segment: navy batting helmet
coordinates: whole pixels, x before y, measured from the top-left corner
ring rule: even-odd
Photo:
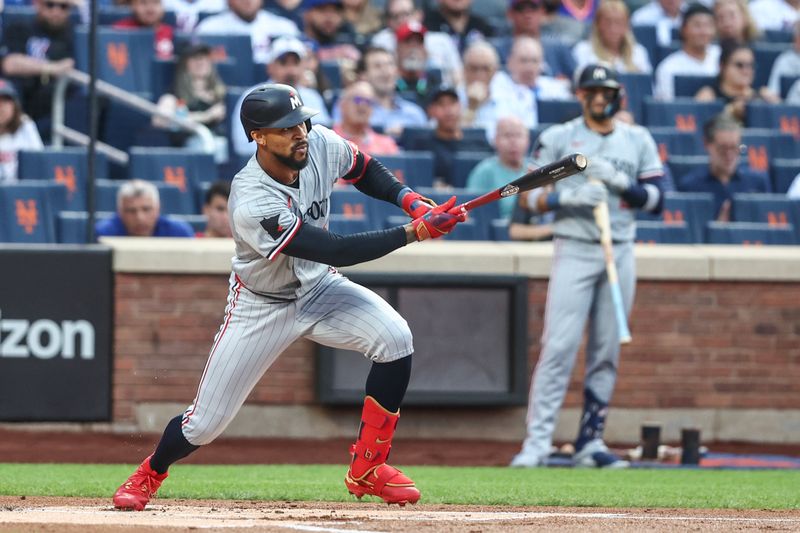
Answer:
[[[597,64],[589,64],[577,72],[575,78],[574,83],[575,89],[598,88],[608,88],[616,90],[616,94],[606,107],[604,114],[607,118],[613,116],[620,109],[624,95],[624,90],[618,79],[617,71],[611,66],[606,64],[599,63]]]
[[[287,128],[306,122],[307,131],[311,129],[310,118],[319,113],[318,111],[304,106],[298,91],[289,85],[281,84],[265,84],[252,90],[245,98],[241,106],[240,119],[249,142],[252,141],[251,132],[261,128]]]

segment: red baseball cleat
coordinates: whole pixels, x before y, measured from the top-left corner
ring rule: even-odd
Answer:
[[[413,481],[396,468],[386,464],[391,447],[391,443],[399,417],[399,411],[391,412],[382,407],[374,398],[367,396],[364,403],[358,438],[351,448],[352,460],[345,478],[345,484],[349,492],[360,499],[365,494],[379,497],[389,504],[395,503],[403,506],[407,503],[416,503],[421,496]]]
[[[123,485],[118,488],[113,497],[113,501],[115,508],[122,510],[127,510],[142,511],[150,500],[156,493],[162,482],[168,477],[168,473],[159,474],[150,467],[150,461],[152,455],[147,457]]]

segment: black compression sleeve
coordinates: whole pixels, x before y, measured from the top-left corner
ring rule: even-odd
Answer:
[[[296,234],[281,252],[290,256],[313,261],[337,267],[352,265],[379,258],[407,244],[405,228],[400,226],[385,230],[365,232],[349,235],[339,235],[304,223]]]
[[[381,163],[376,158],[371,158],[367,163],[363,177],[355,182],[355,186],[358,190],[367,195],[396,205],[399,193],[405,186],[395,178],[393,174]]]

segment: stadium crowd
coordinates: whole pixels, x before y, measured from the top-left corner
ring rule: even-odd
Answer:
[[[154,220],[169,220],[182,228],[165,234],[226,236],[220,228],[207,232],[209,189],[229,180],[254,152],[239,125],[240,104],[248,90],[268,80],[296,86],[305,104],[321,111],[314,119],[378,157],[398,178],[435,199],[452,194],[469,197],[497,188],[527,170],[538,135],[547,127],[581,115],[573,81],[584,65],[603,62],[614,67],[624,88],[623,104],[615,119],[648,127],[657,143],[669,185],[662,215],[644,215],[639,241],[703,243],[708,222],[751,224],[764,231],[789,228],[780,239],[741,237],[760,242],[800,243],[800,2],[796,0],[648,0],[269,0],[99,0],[99,77],[157,104],[161,112],[205,125],[215,140],[214,153],[202,152],[203,140],[160,118],[132,112],[112,99],[101,98],[99,140],[129,154],[126,164],[99,155],[94,170],[98,232],[126,234],[124,207],[134,199],[148,199]],[[84,148],[50,149],[61,133],[54,127],[53,96],[57,80],[71,69],[88,70],[88,6],[85,0],[6,0],[0,28],[0,241],[39,242],[82,242],[85,236],[88,168]],[[549,219],[530,213],[525,194],[483,211],[452,234],[454,239],[537,240],[550,238]],[[399,212],[341,186],[332,199],[330,225],[334,231],[349,232],[385,227]],[[87,91],[75,86],[66,92],[65,125],[88,134]]]

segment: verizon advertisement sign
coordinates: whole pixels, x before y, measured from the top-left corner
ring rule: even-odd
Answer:
[[[111,251],[101,246],[49,247],[4,247],[0,245],[0,421],[98,421],[110,419],[112,292]]]

